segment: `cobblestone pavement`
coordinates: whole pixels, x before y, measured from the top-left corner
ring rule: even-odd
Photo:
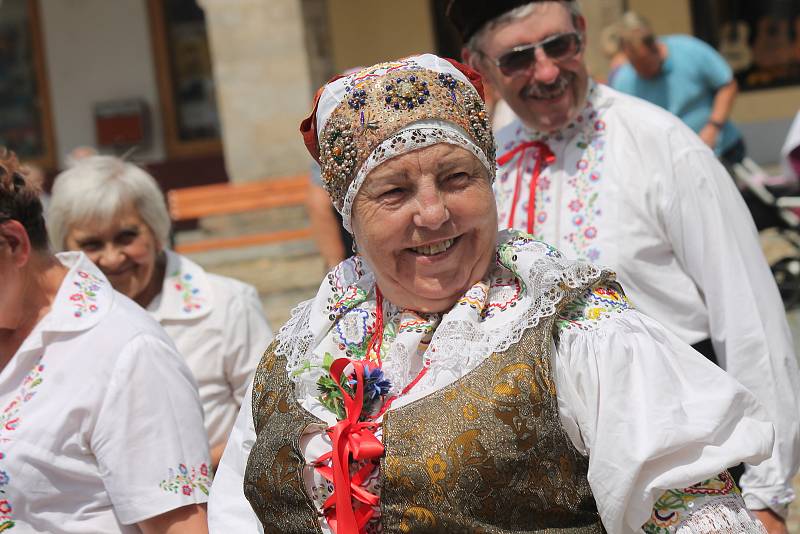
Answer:
[[[254,285],[258,290],[262,298],[267,316],[273,329],[277,330],[288,318],[293,307],[303,300],[313,297],[325,273],[323,262],[310,243],[300,243],[281,246],[261,247],[234,252],[221,251],[210,254],[194,255],[193,259],[213,272],[233,277]],[[789,529],[790,534],[800,534],[800,502],[796,501],[790,514]],[[789,320],[795,339],[796,348],[800,349],[800,310],[789,314]],[[795,480],[795,492],[800,496],[800,475]]]

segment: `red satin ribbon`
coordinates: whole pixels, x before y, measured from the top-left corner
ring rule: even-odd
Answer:
[[[381,424],[373,422],[385,413],[398,396],[387,398],[378,414],[372,416],[368,414],[364,417],[368,421],[361,421],[363,408],[365,373],[373,367],[368,361],[352,360],[348,358],[339,358],[332,363],[329,372],[343,396],[345,418],[326,430],[332,441],[332,451],[319,457],[314,465],[315,470],[334,485],[334,492],[323,504],[323,513],[329,526],[334,534],[355,534],[365,532],[365,527],[375,513],[373,507],[379,505],[379,497],[366,490],[363,485],[377,466],[371,461],[384,455],[384,447],[374,434]],[[375,330],[369,346],[368,359],[374,358],[376,366],[380,369],[382,362],[380,355],[383,335],[383,295],[376,285],[376,315]],[[350,396],[340,383],[345,368],[352,363],[357,382],[354,395]],[[416,377],[401,391],[400,396],[406,395],[425,375],[429,368],[423,367]],[[366,461],[365,465],[351,476],[350,461]]]
[[[499,166],[503,166],[510,162],[519,154],[520,156],[517,163],[517,174],[508,227],[513,228],[523,175],[522,168],[528,149],[536,148],[534,172],[530,184],[527,224],[527,232],[533,235],[535,216],[536,196],[539,178],[545,165],[552,165],[556,159],[554,154],[547,144],[541,141],[529,141],[519,145],[498,158],[497,162]]]
[[[339,388],[343,396],[346,417],[327,430],[332,442],[332,451],[322,456],[317,460],[315,468],[324,478],[333,483],[334,493],[323,503],[323,512],[332,531],[336,534],[355,534],[361,532],[374,513],[372,506],[379,504],[379,497],[367,491],[361,486],[376,467],[371,460],[382,457],[385,448],[373,433],[379,425],[370,421],[360,421],[363,406],[364,384],[364,375],[369,366],[366,362],[339,358],[330,366],[330,375]],[[340,383],[343,371],[350,363],[354,367],[357,383],[354,396],[350,396]],[[366,461],[366,465],[351,477],[349,466],[351,459],[355,461]],[[361,504],[354,507],[353,499]],[[324,465],[330,460],[331,466]]]

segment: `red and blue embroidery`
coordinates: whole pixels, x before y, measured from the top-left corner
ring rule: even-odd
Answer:
[[[209,469],[207,464],[203,463],[197,468],[193,467],[189,468],[184,464],[179,464],[177,472],[171,468],[169,470],[169,476],[160,482],[159,487],[167,492],[189,496],[193,495],[195,490],[199,490],[206,495],[208,495],[211,482],[209,475]]]
[[[42,376],[45,366],[39,361],[24,379],[16,396],[6,406],[0,414],[0,441],[6,442],[5,433],[14,431],[18,428],[21,419],[19,413],[22,407],[34,397],[43,380]],[[6,497],[6,488],[12,479],[7,471],[1,468],[7,457],[4,451],[0,451],[0,533],[15,527],[15,522],[13,518],[13,507],[11,503]]]
[[[80,318],[87,314],[92,314],[97,312],[98,308],[96,303],[98,293],[105,282],[91,274],[85,271],[77,270],[77,278],[72,282],[77,290],[68,297],[73,304],[75,317]]]

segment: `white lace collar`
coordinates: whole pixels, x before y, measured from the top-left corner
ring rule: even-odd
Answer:
[[[213,293],[206,273],[200,266],[188,259],[170,250],[165,250],[167,261],[161,293],[148,305],[148,311],[158,320],[188,320],[202,317],[211,312],[213,305]]]
[[[384,372],[397,392],[410,382],[423,365],[429,370],[418,386],[422,387],[442,373],[452,373],[459,377],[473,369],[491,353],[505,350],[520,339],[524,331],[538,324],[539,320],[554,314],[567,288],[577,288],[600,278],[602,272],[599,267],[586,263],[564,260],[555,249],[521,232],[507,230],[499,233],[495,264],[486,279],[478,282],[445,314],[420,314],[410,310],[401,310],[389,303],[384,303],[385,323],[381,354]],[[287,358],[287,371],[298,386],[298,398],[316,395],[316,383],[331,360],[344,356],[359,359],[365,356],[374,328],[376,314],[375,279],[368,266],[357,256],[340,264],[328,274],[316,297],[299,305],[277,335],[276,353]]]

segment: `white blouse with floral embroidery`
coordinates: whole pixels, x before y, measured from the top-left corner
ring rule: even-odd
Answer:
[[[59,260],[70,269],[48,314],[38,323],[0,375],[0,531],[110,534],[139,532],[136,523],[185,505],[206,502],[210,486],[209,455],[196,386],[188,368],[163,330],[139,306],[113,290],[101,272],[81,253],[59,253]]]
[[[256,289],[252,286],[230,278],[210,273],[187,258],[167,249],[167,265],[162,291],[148,307],[148,312],[159,321],[174,342],[195,377],[204,411],[206,429],[211,448],[224,444],[234,423],[247,386],[264,350],[272,340],[273,334],[268,324]]]
[[[577,119],[557,133],[532,132],[517,119],[498,133],[496,140],[499,166],[494,186],[500,228],[529,229],[536,238],[556,246],[567,258],[595,262],[614,270],[637,309],[662,324],[686,343],[692,344],[711,339],[719,364],[756,395],[776,425],[776,442],[772,456],[757,467],[747,466],[742,481],[745,500],[754,509],[769,507],[783,515],[794,496],[792,481],[800,466],[800,427],[796,421],[800,406],[800,377],[793,342],[777,287],[761,250],[755,228],[733,180],[708,147],[674,115],[649,103],[590,81],[588,101]],[[538,179],[533,179],[542,144],[554,154],[549,164],[542,165]]]
[[[748,516],[740,497],[719,472],[743,460],[756,463],[770,455],[773,429],[752,394],[657,323],[636,311],[615,283],[593,287],[559,313],[551,354],[561,423],[577,450],[589,456],[589,480],[606,530],[620,534],[639,532],[644,524],[647,534],[665,534],[700,524],[694,532],[726,532],[721,527],[731,525],[731,532],[761,532],[761,527]],[[424,366],[428,372],[407,394],[399,396],[390,409],[396,409],[444,387],[470,372],[488,356],[518,341],[522,332],[545,316],[552,315],[565,287],[579,287],[598,276],[599,269],[587,264],[564,261],[554,249],[521,233],[500,233],[496,265],[487,278],[476,285],[445,315],[421,315],[384,304],[385,324],[381,353],[384,371],[395,392],[404,388]],[[376,307],[373,274],[357,257],[345,262],[331,272],[315,299],[301,305],[279,333],[277,350],[286,355],[300,405],[332,426],[337,420],[321,399],[318,383],[327,361],[341,356],[362,359],[369,345]],[[261,528],[242,492],[243,473],[255,436],[251,400],[248,394],[226,449],[211,497],[209,522],[212,532],[259,532]],[[332,448],[326,433],[314,429],[299,442],[309,465],[304,472],[308,493],[319,508],[334,489],[311,465]],[[378,476],[366,480],[365,489],[379,495]],[[680,487],[670,500],[663,492]],[[367,532],[380,532],[377,519]],[[330,532],[324,518],[319,519],[323,532]]]

